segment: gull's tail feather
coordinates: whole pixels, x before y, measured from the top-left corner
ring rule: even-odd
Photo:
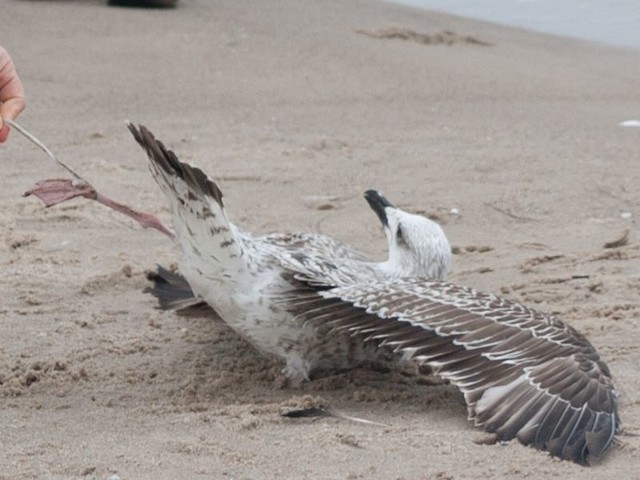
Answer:
[[[158,301],[160,309],[165,310],[185,311],[206,308],[210,308],[204,301],[196,297],[186,279],[181,275],[158,265],[156,270],[148,273],[147,278],[154,283],[144,291],[150,293],[156,297]]]
[[[128,122],[128,127],[135,139],[146,152],[149,159],[150,170],[157,183],[170,201],[173,212],[172,220],[177,240],[186,261],[181,265],[193,270],[190,275],[185,270],[185,274],[190,280],[197,276],[210,279],[219,278],[222,274],[241,271],[246,268],[243,258],[243,249],[239,232],[227,219],[220,189],[202,170],[180,161],[175,154],[154,137],[152,133],[142,125],[137,127]]]

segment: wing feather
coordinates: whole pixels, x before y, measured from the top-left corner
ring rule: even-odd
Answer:
[[[518,303],[450,284],[419,279],[385,280],[317,290],[316,294],[332,305],[331,309],[306,311],[302,302],[296,305],[297,315],[306,321],[324,325],[372,340],[429,365],[463,391],[468,406],[470,419],[503,441],[517,438],[524,444],[548,451],[553,455],[585,464],[591,456],[600,456],[610,446],[619,427],[617,411],[617,393],[608,369],[592,345],[581,335],[557,319],[528,308]],[[337,300],[350,308],[336,307]],[[321,281],[313,279],[314,285],[322,285]]]

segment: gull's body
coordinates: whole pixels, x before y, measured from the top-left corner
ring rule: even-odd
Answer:
[[[383,223],[389,247],[389,260],[377,263],[326,236],[311,234],[279,234],[256,237],[240,230],[227,220],[219,187],[200,170],[181,162],[145,129],[128,126],[149,157],[152,174],[172,204],[175,238],[182,254],[180,269],[194,294],[216,310],[220,317],[259,349],[285,360],[285,372],[294,384],[308,378],[315,369],[348,368],[391,351],[433,367],[437,373],[459,387],[465,395],[470,418],[502,440],[515,439],[583,464],[590,455],[599,456],[609,447],[618,428],[617,393],[606,366],[587,339],[558,320],[513,302],[443,282],[452,255],[445,235],[436,223],[396,208],[374,190],[364,195]]]

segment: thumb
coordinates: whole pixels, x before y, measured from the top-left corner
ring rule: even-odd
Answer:
[[[7,118],[13,120],[24,110],[25,106],[24,98],[20,97],[14,97],[3,102],[0,106],[0,143],[3,143],[7,138],[9,134],[9,127],[2,119]]]
[[[24,98],[20,96],[9,99],[3,102],[0,107],[0,117],[15,120],[20,113],[24,110],[26,104]]]
[[[8,125],[7,124],[3,122],[2,116],[0,114],[0,143],[4,143],[6,140],[9,134],[10,129]]]

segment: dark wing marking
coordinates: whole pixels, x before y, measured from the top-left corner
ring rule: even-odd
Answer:
[[[608,369],[592,345],[580,334],[560,321],[514,302],[447,283],[411,279],[407,280],[371,282],[342,287],[322,289],[292,301],[292,309],[300,319],[370,339],[433,367],[437,373],[459,387],[464,394],[471,420],[503,441],[517,438],[524,444],[549,451],[553,455],[585,464],[590,456],[600,456],[609,448],[619,427],[617,411],[617,393]],[[324,304],[318,301],[318,295],[326,299]]]

